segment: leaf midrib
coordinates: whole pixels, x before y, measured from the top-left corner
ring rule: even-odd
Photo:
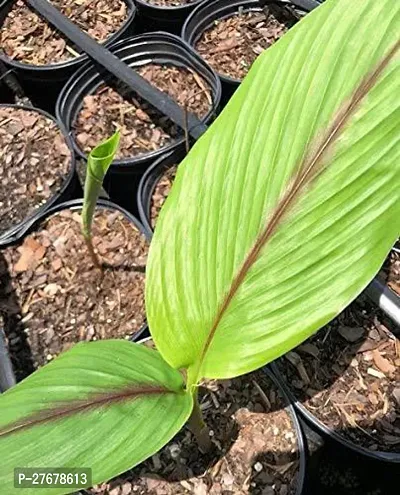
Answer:
[[[299,164],[287,190],[283,192],[277,206],[270,216],[265,227],[257,238],[253,246],[248,253],[241,267],[233,279],[230,287],[226,294],[214,320],[202,349],[199,360],[193,365],[194,371],[189,382],[189,386],[196,384],[201,377],[199,375],[207,353],[220,323],[229,306],[249,271],[257,260],[263,248],[272,237],[283,220],[304,191],[327,167],[326,155],[331,152],[333,146],[370,91],[377,83],[383,72],[400,49],[400,39],[393,46],[374,68],[362,79],[349,98],[342,103],[334,114],[324,133],[318,134],[311,141]]]
[[[131,401],[146,396],[173,394],[178,393],[163,386],[153,386],[146,384],[136,384],[115,392],[105,392],[98,394],[94,394],[90,397],[80,400],[75,400],[68,403],[35,412],[22,420],[7,425],[6,427],[0,428],[0,439],[8,436],[14,433],[47,423],[60,420],[73,415],[118,403]]]

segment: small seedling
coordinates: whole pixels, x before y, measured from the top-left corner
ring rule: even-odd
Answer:
[[[146,315],[156,350],[120,339],[78,344],[0,397],[0,485],[5,493],[25,495],[35,491],[14,489],[13,470],[17,467],[91,467],[93,485],[121,474],[158,452],[188,422],[202,451],[210,448],[210,438],[202,414],[197,391],[204,380],[232,379],[256,370],[288,352],[334,318],[361,293],[378,271],[400,232],[399,92],[400,70],[398,31],[400,4],[389,0],[361,0],[328,0],[260,56],[226,108],[195,145],[181,164],[152,238],[146,270]],[[38,495],[71,493],[73,487],[37,491]]]
[[[118,130],[115,134],[94,148],[88,156],[85,182],[84,189],[84,199],[82,211],[82,233],[92,261],[96,268],[102,269],[102,264],[95,251],[92,238],[92,227],[93,217],[98,199],[103,185],[104,178],[113,160],[118,149],[120,138],[120,133]]]

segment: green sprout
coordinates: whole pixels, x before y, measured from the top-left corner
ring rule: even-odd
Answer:
[[[120,139],[120,133],[118,130],[115,134],[95,147],[88,156],[86,175],[84,190],[84,199],[82,213],[82,233],[93,263],[96,268],[102,269],[102,265],[94,249],[92,237],[92,227],[93,217],[98,198],[102,188],[103,181],[109,167],[113,161],[119,145]]]

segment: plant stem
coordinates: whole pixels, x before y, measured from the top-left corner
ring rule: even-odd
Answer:
[[[198,392],[197,387],[193,396],[194,402],[194,407],[191,415],[188,422],[189,427],[196,439],[199,448],[202,453],[206,453],[210,451],[212,447],[209,430],[203,419],[202,413],[200,407],[198,399]]]
[[[91,235],[87,236],[84,236],[85,242],[90,256],[94,266],[98,269],[102,271],[103,269],[102,265],[94,249],[94,248]]]

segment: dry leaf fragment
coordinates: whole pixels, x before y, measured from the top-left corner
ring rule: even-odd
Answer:
[[[380,352],[377,349],[373,351],[373,358],[374,362],[378,369],[384,373],[388,374],[392,374],[396,371],[396,367],[391,364],[387,359],[382,356]]]
[[[318,358],[320,353],[319,349],[314,344],[308,343],[307,343],[300,345],[298,348],[299,351],[304,353],[310,355],[315,358]]]
[[[341,326],[338,330],[339,334],[348,342],[353,343],[357,341],[362,337],[364,333],[364,329],[361,327],[352,327]]]
[[[367,373],[370,375],[380,379],[386,378],[386,375],[383,373],[374,369],[375,368],[368,368]]]

